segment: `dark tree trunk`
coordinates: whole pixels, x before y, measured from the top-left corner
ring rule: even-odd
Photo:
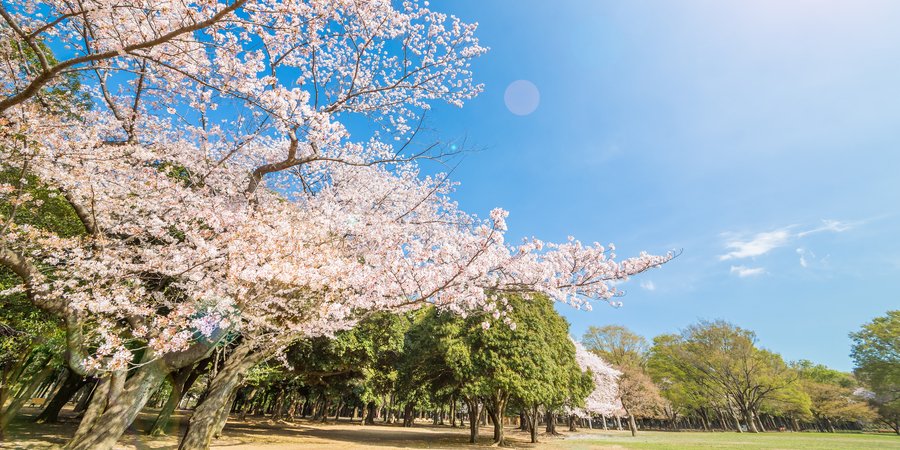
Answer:
[[[291,403],[288,408],[288,421],[293,422],[295,417],[296,411],[299,406],[299,401],[300,395],[296,393],[292,395]]]
[[[304,402],[300,409],[301,415],[301,419],[305,418],[308,414],[309,401],[309,397],[305,395],[304,400]]]
[[[545,432],[551,435],[556,435],[560,434],[556,431],[556,422],[557,414],[550,411],[546,412],[546,420],[547,422]]]
[[[457,428],[457,413],[458,415],[457,406],[457,399],[451,396],[449,416],[450,414],[450,428]]]
[[[46,404],[45,408],[36,419],[36,423],[58,423],[58,414],[68,401],[91,380],[70,370],[69,369],[67,377],[62,386],[50,401]]]
[[[478,416],[480,412],[478,398],[467,398],[467,403],[469,412],[470,434],[470,443],[477,443],[479,432]]]
[[[404,407],[404,416],[403,427],[411,427],[414,425],[415,413],[414,409],[416,404],[414,403],[407,403]]]
[[[505,446],[505,441],[503,421],[506,409],[508,403],[509,393],[500,391],[491,396],[491,408],[488,410],[491,414],[491,418],[494,424],[494,444],[500,446]]]
[[[178,370],[173,374],[171,382],[172,384],[172,389],[165,404],[151,427],[148,431],[148,435],[155,436],[166,435],[171,416],[184,395],[185,385],[193,370],[192,365]]]
[[[285,392],[283,388],[279,388],[276,394],[272,415],[272,420],[277,422],[282,419],[282,415]]]
[[[99,379],[95,378],[88,378],[88,383],[83,389],[82,393],[77,399],[77,403],[73,410],[73,413],[82,413],[86,410],[96,388],[99,381]]]
[[[257,394],[259,391],[259,387],[255,385],[247,396],[245,403],[243,406],[239,417],[241,421],[246,421],[246,416],[251,409],[255,403]]]
[[[365,423],[367,425],[375,425],[375,421],[376,405],[374,401],[369,401],[366,407],[367,409]]]

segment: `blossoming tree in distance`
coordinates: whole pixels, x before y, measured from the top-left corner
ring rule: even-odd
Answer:
[[[379,1],[203,0],[188,2],[161,0],[9,0],[0,5],[0,54],[0,168],[16,181],[0,185],[0,200],[11,206],[1,219],[0,264],[18,275],[33,305],[60,318],[66,327],[69,365],[77,372],[102,377],[90,406],[68,449],[110,449],[169,372],[197,363],[218,347],[229,353],[192,418],[181,449],[205,448],[227,412],[228,400],[243,373],[296,339],[346,329],[374,311],[405,311],[428,303],[453,312],[483,311],[500,321],[506,306],[485,292],[541,293],[580,308],[621,294],[606,283],[656,267],[673,257],[642,255],[620,262],[600,244],[545,244],[535,238],[515,247],[504,241],[506,212],[496,208],[485,221],[464,213],[447,197],[453,190],[445,175],[421,176],[416,160],[446,157],[453,152],[441,145],[417,146],[422,113],[438,100],[459,106],[482,91],[472,80],[468,62],[486,51],[473,36],[476,26],[428,9],[428,3]],[[36,185],[63,199],[85,228],[75,237],[21,221],[18,212],[41,206],[31,193]],[[348,129],[362,119],[378,126],[379,133],[355,139]]]
[[[580,368],[584,371],[590,370],[594,381],[594,389],[585,400],[585,405],[580,408],[571,408],[567,412],[575,416],[589,419],[594,415],[611,416],[622,411],[622,404],[619,398],[618,385],[617,380],[621,373],[592,352],[587,351],[581,343],[573,340],[575,347],[575,358]]]

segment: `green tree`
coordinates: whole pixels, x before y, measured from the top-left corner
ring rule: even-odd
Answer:
[[[37,387],[54,372],[65,368],[62,358],[65,348],[65,336],[59,319],[35,307],[25,293],[15,289],[21,282],[20,277],[8,268],[0,266],[0,304],[0,436]],[[84,234],[84,228],[67,201],[56,192],[39,183],[35,177],[25,174],[19,169],[0,164],[0,185],[16,186],[17,192],[14,198],[3,198],[0,202],[0,232],[16,227],[28,226],[66,238],[77,237]],[[42,268],[52,280],[53,274],[48,268]],[[56,94],[48,94],[47,102]]]
[[[649,347],[644,337],[621,325],[609,325],[602,327],[589,327],[583,336],[581,341],[585,348],[599,356],[606,361],[616,366],[625,367],[623,366],[641,367],[645,365],[647,354]]]
[[[722,320],[701,322],[689,326],[678,335],[670,336],[664,344],[667,348],[657,350],[669,357],[667,364],[678,368],[674,376],[694,380],[710,398],[723,397],[728,403],[728,409],[739,412],[751,432],[758,432],[757,421],[759,408],[764,401],[798,380],[799,373],[787,365],[777,353],[757,348],[755,332],[742,329]]]
[[[470,440],[477,443],[477,419],[482,407],[486,409],[494,424],[494,443],[504,445],[503,420],[510,402],[530,408],[532,421],[541,405],[558,407],[565,404],[580,404],[594,386],[590,374],[581,372],[575,360],[575,347],[568,338],[568,323],[554,310],[552,301],[539,295],[529,300],[516,296],[505,296],[505,300],[514,307],[508,316],[514,326],[495,321],[490,325],[482,315],[471,315],[465,318],[431,309],[420,312],[408,334],[404,362],[400,364],[402,384],[415,391],[437,392],[443,389],[457,390],[467,404],[470,415]],[[532,440],[536,443],[536,432],[532,431]]]
[[[863,421],[870,422],[876,418],[876,413],[867,403],[852,395],[852,389],[842,387],[837,384],[816,381],[812,379],[804,379],[801,384],[802,388],[808,395],[811,401],[810,410],[815,417],[819,420],[823,427],[831,433],[835,433],[834,421]]]
[[[851,350],[851,356],[856,363],[855,375],[873,392],[872,401],[877,405],[881,421],[889,426],[900,436],[900,310],[887,311],[886,317],[879,317],[863,325],[861,331],[849,334],[854,343]]]
[[[653,345],[648,352],[647,363],[647,371],[659,388],[661,396],[668,401],[663,409],[671,427],[673,427],[679,416],[686,416],[695,411],[706,429],[710,427],[709,407],[721,410],[726,405],[721,401],[722,396],[717,394],[715,386],[707,379],[697,369],[680,358],[677,345],[680,337],[676,335],[660,335],[653,339]]]

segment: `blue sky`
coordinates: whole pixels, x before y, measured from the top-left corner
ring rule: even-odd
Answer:
[[[485,84],[484,93],[461,109],[441,104],[430,117],[444,138],[465,135],[488,150],[467,156],[453,177],[461,183],[455,196],[463,210],[483,216],[496,205],[509,210],[509,239],[534,236],[559,242],[571,234],[585,242],[615,243],[619,257],[684,248],[683,255],[660,269],[633,278],[620,287],[628,291],[619,310],[598,304],[593,313],[560,307],[578,337],[590,325],[622,324],[648,337],[676,331],[700,318],[722,318],[758,333],[760,344],[791,360],[806,359],[840,370],[852,370],[848,333],[890,309],[900,309],[900,71],[900,2],[892,1],[531,1],[431,1],[431,8],[479,23],[478,38],[492,50],[472,64],[477,80]],[[503,104],[506,87],[518,80],[531,81],[541,93],[538,108],[529,115],[515,115]]]

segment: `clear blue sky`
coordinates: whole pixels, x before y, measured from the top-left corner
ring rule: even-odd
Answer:
[[[432,116],[434,126],[447,138],[464,134],[489,150],[466,157],[453,177],[461,183],[455,197],[465,211],[484,217],[496,205],[509,210],[509,239],[534,236],[559,242],[571,234],[586,242],[616,243],[619,257],[684,248],[683,255],[660,269],[638,276],[621,286],[628,291],[619,310],[599,304],[592,313],[560,306],[577,337],[590,325],[622,324],[647,337],[674,332],[700,318],[725,319],[757,333],[761,345],[782,354],[787,360],[806,359],[840,370],[852,370],[848,333],[890,309],[900,308],[900,1],[690,1],[460,0],[431,2],[431,8],[480,24],[477,36],[491,51],[471,66],[486,91],[461,109],[442,104]],[[540,102],[533,114],[515,115],[504,105],[504,90],[516,80],[529,80],[540,91]]]

